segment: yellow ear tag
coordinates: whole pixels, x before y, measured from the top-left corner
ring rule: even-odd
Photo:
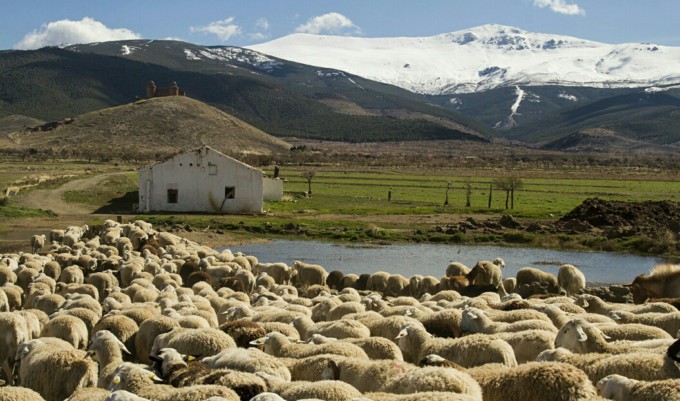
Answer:
[[[190,356],[187,357],[188,362],[189,361],[193,361],[196,360],[196,357],[190,355]]]
[[[114,377],[113,382],[115,384],[119,384],[120,382],[121,381],[119,376],[115,376],[117,377]]]

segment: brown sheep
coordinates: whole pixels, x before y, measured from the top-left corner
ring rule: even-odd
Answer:
[[[633,299],[636,304],[642,303],[649,298],[669,298],[680,297],[680,265],[662,264],[654,267],[651,273],[647,275],[645,274],[637,276],[629,286],[633,295]]]

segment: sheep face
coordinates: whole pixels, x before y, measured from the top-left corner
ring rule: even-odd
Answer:
[[[562,326],[555,337],[555,347],[560,347],[572,350],[579,348],[581,343],[587,341],[588,337],[584,329],[581,321],[577,320],[571,320]]]
[[[598,381],[596,385],[598,393],[604,398],[615,400],[623,400],[626,395],[626,386],[630,380],[624,376],[616,374],[612,374]]]

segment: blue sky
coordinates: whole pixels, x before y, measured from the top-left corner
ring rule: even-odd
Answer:
[[[428,36],[460,30],[488,23],[507,25],[533,32],[568,35],[607,43],[642,42],[680,47],[680,0],[192,0],[3,0],[0,4],[0,49],[30,49],[51,45],[137,38],[154,39],[176,39],[199,44],[243,46],[267,41],[297,32],[375,37],[412,36]]]

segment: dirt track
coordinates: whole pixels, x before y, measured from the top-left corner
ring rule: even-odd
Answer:
[[[96,210],[96,206],[72,203],[65,202],[62,197],[65,192],[84,190],[96,185],[107,177],[119,174],[125,174],[125,172],[112,173],[102,174],[87,178],[70,181],[59,187],[54,189],[39,189],[30,191],[20,200],[20,205],[27,208],[50,210],[59,215],[70,215],[91,214]]]

